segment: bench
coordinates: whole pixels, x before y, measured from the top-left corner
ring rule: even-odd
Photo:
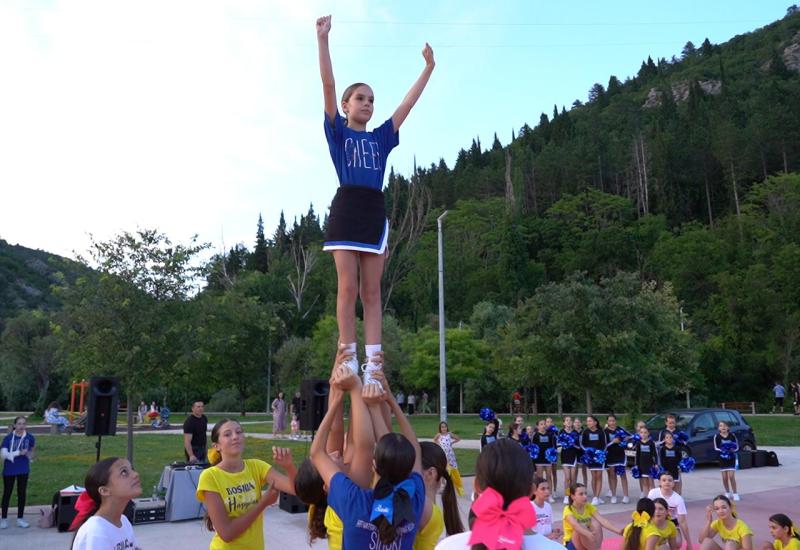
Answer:
[[[742,413],[756,414],[755,402],[752,401],[748,402],[724,402],[720,403],[720,407],[724,409],[730,409],[738,411]]]

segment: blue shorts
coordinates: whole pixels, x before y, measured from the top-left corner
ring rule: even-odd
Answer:
[[[570,541],[566,542],[564,546],[565,546],[567,550],[577,550],[572,541],[571,539]]]

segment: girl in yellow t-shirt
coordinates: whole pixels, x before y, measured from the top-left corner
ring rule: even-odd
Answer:
[[[287,472],[288,477],[276,471],[265,461],[242,458],[245,446],[245,437],[240,423],[224,418],[215,424],[211,433],[212,448],[208,457],[212,466],[201,473],[196,494],[197,499],[205,503],[207,509],[206,526],[215,533],[210,545],[210,550],[264,550],[263,525],[263,510],[277,500],[277,491],[294,494],[294,482],[295,470],[289,449],[273,447],[273,461]],[[269,484],[272,488],[262,495],[262,490]]]
[[[653,501],[647,498],[642,498],[637,503],[636,510],[632,515],[632,522],[625,526],[623,533],[624,540],[621,549],[624,550],[655,550],[658,542],[658,535],[653,525],[652,520],[655,514],[655,506]]]
[[[610,522],[599,513],[594,505],[587,503],[586,487],[578,482],[570,487],[569,496],[569,505],[564,507],[563,516],[564,544],[568,550],[596,550],[600,548],[602,541],[602,527],[622,536],[623,530]]]
[[[784,514],[773,514],[769,519],[769,527],[770,533],[774,540],[772,543],[765,542],[761,545],[760,550],[800,550],[800,534],[790,518]]]
[[[414,541],[413,550],[433,550],[442,533],[445,529],[448,536],[465,531],[460,517],[454,483],[448,472],[448,461],[444,450],[437,444],[430,442],[421,442],[422,473],[425,486],[426,500],[420,523],[421,527]],[[442,508],[436,502],[436,496],[442,485],[444,479],[444,486],[442,493]]]
[[[682,541],[681,537],[674,522],[669,516],[669,506],[667,502],[664,498],[659,497],[653,499],[655,513],[651,522],[655,533],[658,535],[657,547],[673,550],[677,550],[681,547]]]
[[[718,495],[706,509],[706,522],[700,533],[699,541],[701,545],[701,550],[753,550],[753,535],[751,530],[744,521],[736,517],[735,511],[729,499],[724,495]],[[723,545],[716,543],[714,538],[718,533]],[[713,514],[717,515],[717,519],[713,521]]]

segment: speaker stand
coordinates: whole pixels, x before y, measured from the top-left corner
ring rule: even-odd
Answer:
[[[102,435],[99,435],[97,441],[95,445],[97,451],[96,454],[96,463],[100,461],[101,445]]]

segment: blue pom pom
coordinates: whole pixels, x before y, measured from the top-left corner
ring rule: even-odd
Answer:
[[[547,429],[548,431],[549,432],[554,435],[558,433],[559,429],[554,425],[552,426],[551,426]]]
[[[614,471],[616,476],[621,477],[625,475],[626,471],[626,470],[625,466],[620,465],[616,465],[618,466],[615,466]]]
[[[596,464],[604,464],[606,460],[606,451],[602,450],[596,450],[593,459]]]
[[[678,431],[680,432],[675,433],[674,438],[677,444],[687,445],[689,437],[687,433],[683,431]]]
[[[536,460],[538,458],[539,452],[539,447],[536,445],[530,444],[525,446],[525,450],[528,452],[529,456],[532,460]]]
[[[480,418],[485,421],[488,422],[493,420],[496,416],[494,412],[491,408],[485,407],[480,409]]]
[[[591,464],[594,460],[594,455],[595,449],[590,448],[584,450],[584,452],[579,459],[580,462],[587,465]]]
[[[631,434],[624,429],[620,427],[615,430],[614,434],[614,438],[620,439],[619,446],[624,447],[627,445],[627,441]]]
[[[682,472],[686,473],[690,472],[694,469],[696,462],[693,457],[687,457],[682,459],[679,463],[679,467]]]
[[[564,433],[557,436],[557,445],[561,447],[566,448],[573,447],[575,443],[574,438],[569,434]]]
[[[520,443],[522,446],[526,446],[530,444],[531,444],[531,440],[527,432],[523,431],[520,436]]]
[[[653,478],[654,479],[658,479],[662,470],[657,466],[651,466],[648,473],[649,473],[649,477]]]
[[[632,435],[631,438],[632,441],[637,442],[641,440],[641,436],[637,433]]]
[[[548,448],[545,452],[545,456],[546,460],[552,464],[552,463],[556,463],[558,459],[558,451],[554,448]]]
[[[633,466],[631,469],[631,474],[634,479],[639,479],[641,478],[641,474],[639,469],[638,466]]]

